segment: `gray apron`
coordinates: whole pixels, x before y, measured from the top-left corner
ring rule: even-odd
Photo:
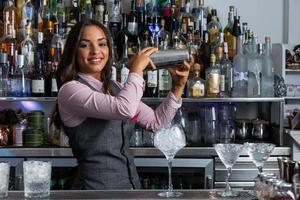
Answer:
[[[69,143],[73,153],[78,162],[78,173],[76,179],[73,184],[72,189],[100,190],[105,189],[140,189],[140,183],[134,162],[134,158],[132,153],[129,148],[129,142],[131,134],[131,126],[119,120],[107,120],[91,118],[87,118],[86,120],[76,127],[68,127],[64,126],[64,130],[69,138]],[[92,89],[96,90],[88,84],[85,80],[78,78],[78,81],[88,86]]]

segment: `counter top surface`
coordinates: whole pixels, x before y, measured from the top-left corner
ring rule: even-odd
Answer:
[[[69,148],[25,148],[15,147],[13,148],[0,148],[0,157],[73,157],[72,150]],[[191,157],[195,158],[200,157],[198,158],[217,156],[217,155],[213,147],[187,147],[180,150],[176,155],[176,157]],[[154,147],[134,147],[136,148],[131,148],[135,157],[164,157],[162,153],[158,149]],[[271,156],[290,156],[291,151],[290,147],[276,147],[273,152]],[[245,149],[240,156],[247,156]]]
[[[124,190],[116,190],[108,191],[110,190],[100,191],[101,190],[93,191],[89,191],[68,190],[64,191],[51,191],[50,197],[45,199],[116,199],[114,200],[121,199],[173,199],[171,198],[165,198],[158,196],[158,193],[162,191],[158,190],[130,190],[132,191]],[[188,199],[196,199],[200,200],[209,199],[223,199],[230,200],[228,199],[236,200],[240,199],[247,200],[251,200],[256,198],[246,191],[240,191],[240,196],[233,198],[224,198],[218,197],[215,190],[180,190],[184,194],[180,197],[174,198],[175,199],[181,199],[179,200]],[[10,191],[7,200],[17,200],[24,199],[24,191]]]

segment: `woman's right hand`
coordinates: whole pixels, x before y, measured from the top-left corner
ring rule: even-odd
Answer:
[[[130,70],[132,72],[138,73],[139,75],[143,76],[143,70],[149,66],[149,63],[152,69],[156,69],[156,67],[154,63],[152,61],[149,56],[153,53],[157,51],[158,51],[158,49],[153,47],[147,47],[143,49],[135,54],[128,63],[127,66]]]

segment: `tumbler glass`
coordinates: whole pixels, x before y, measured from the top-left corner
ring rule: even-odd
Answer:
[[[0,198],[4,198],[8,196],[9,177],[10,171],[10,167],[9,163],[5,162],[0,162]]]

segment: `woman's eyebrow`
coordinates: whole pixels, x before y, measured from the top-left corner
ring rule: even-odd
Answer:
[[[81,39],[80,40],[80,41],[84,41],[89,42],[91,40],[83,38]],[[107,40],[107,38],[103,37],[105,38],[101,38],[97,39],[98,41]]]

